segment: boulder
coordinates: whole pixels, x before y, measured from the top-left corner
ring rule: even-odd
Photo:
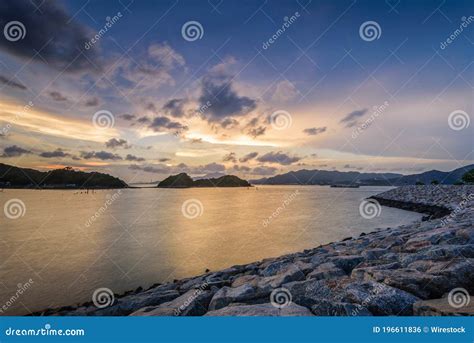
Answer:
[[[315,279],[317,280],[333,278],[338,277],[345,276],[346,274],[342,269],[338,268],[335,264],[331,262],[329,262],[321,264],[317,267],[310,273],[307,276],[308,279]]]
[[[421,301],[416,302],[413,307],[414,311],[414,315],[419,316],[474,316],[474,304],[471,300],[468,305],[464,306],[458,308],[454,307],[449,304],[448,298],[439,298],[441,299],[436,299]]]
[[[353,269],[359,264],[364,261],[364,257],[356,255],[341,255],[343,256],[338,256],[332,257],[328,259],[329,262],[333,262],[337,267],[341,269],[347,274],[351,273],[352,269]]]
[[[214,295],[211,301],[209,306],[209,310],[217,310],[221,308],[225,307],[231,303],[241,302],[242,303],[246,303],[253,302],[255,299],[264,297],[264,296],[268,295],[268,291],[266,294],[261,292],[259,288],[249,284],[245,284],[238,287],[228,287],[226,286],[218,290]]]
[[[311,307],[313,314],[317,316],[372,316],[369,310],[365,307],[358,304],[354,304],[343,302],[332,302],[325,300],[321,300]]]

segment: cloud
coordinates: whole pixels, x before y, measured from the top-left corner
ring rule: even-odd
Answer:
[[[170,158],[161,158],[157,160],[160,162],[167,162],[171,160]]]
[[[160,165],[141,166],[137,165],[133,165],[129,166],[129,169],[132,170],[142,171],[150,173],[163,174],[169,174],[171,170],[171,168],[165,165],[160,164]]]
[[[1,157],[17,157],[26,154],[31,154],[32,152],[28,150],[22,148],[16,145],[12,145],[14,146],[11,146],[4,148],[4,151]]]
[[[70,154],[69,153],[65,153],[62,149],[58,148],[58,149],[48,152],[42,152],[39,156],[46,158],[61,158],[70,156]]]
[[[66,97],[59,92],[55,91],[51,91],[53,92],[49,92],[50,97],[55,101],[66,101],[67,99],[67,97]]]
[[[230,152],[230,153],[224,156],[223,158],[223,162],[231,162],[236,163],[237,161],[236,154],[234,152]]]
[[[260,126],[256,128],[253,128],[247,131],[247,134],[252,137],[255,138],[256,138],[259,136],[264,135],[266,131],[266,127],[262,126]]]
[[[24,25],[26,32],[25,38],[15,42],[11,42],[6,39],[0,39],[0,49],[25,60],[31,59],[60,70],[74,71],[92,69],[92,63],[98,64],[96,49],[85,50],[84,45],[93,35],[92,31],[85,26],[76,22],[65,10],[62,6],[53,1],[5,0],[0,3],[0,23],[4,24],[13,21],[19,21]]]
[[[127,154],[125,160],[130,161],[135,161],[140,162],[145,161],[145,158],[134,156],[136,155]]]
[[[131,121],[135,119],[135,115],[129,114],[123,114],[119,116],[121,118],[127,121]]]
[[[99,105],[99,99],[96,97],[92,97],[94,98],[90,98],[83,104],[87,107],[94,107]]]
[[[126,140],[122,139],[111,138],[111,139],[104,143],[107,148],[111,148],[114,149],[120,147],[127,149],[131,147]]]
[[[220,72],[213,72],[203,77],[201,81],[201,95],[199,98],[199,106],[206,106],[210,103],[211,104],[203,114],[204,117],[210,122],[219,122],[227,117],[242,116],[247,114],[254,110],[257,106],[256,100],[250,98],[245,96],[239,96],[233,88],[232,79],[230,76]]]
[[[225,129],[230,128],[231,128],[235,127],[239,125],[239,122],[236,120],[231,118],[227,118],[220,122],[221,127]]]
[[[257,160],[264,163],[266,162],[271,163],[275,163],[283,165],[289,165],[293,163],[297,162],[302,159],[301,158],[297,156],[292,157],[287,154],[283,153],[281,151],[279,152],[270,152],[264,155],[260,156]]]
[[[150,119],[148,117],[144,116],[137,119],[138,124],[139,123],[144,124],[150,122]]]
[[[123,159],[119,155],[104,151],[101,151],[97,152],[94,151],[90,152],[81,152],[81,157],[85,159],[91,159],[110,160],[121,160]]]
[[[277,170],[278,169],[274,167],[260,166],[261,167],[256,167],[252,169],[252,174],[257,175],[265,176],[269,175],[273,175]]]
[[[251,168],[246,166],[234,165],[232,169],[233,170],[239,172],[250,172],[251,170]]]
[[[13,80],[1,75],[0,76],[0,83],[6,85],[10,87],[15,88],[22,90],[26,90],[28,88],[22,84],[22,83],[14,81]]]
[[[248,154],[247,154],[238,160],[243,163],[253,159],[257,157],[258,155],[258,153],[256,152],[252,152]]]
[[[327,127],[314,127],[310,128],[307,128],[302,131],[308,135],[317,135],[321,133],[324,133],[327,129]]]
[[[159,132],[163,129],[178,130],[186,130],[189,128],[188,127],[178,122],[172,121],[169,118],[161,116],[159,117],[155,117],[149,126],[151,128],[155,131]]]
[[[357,120],[365,114],[368,110],[367,109],[363,109],[361,110],[357,110],[347,114],[340,121],[341,124],[345,124],[346,127],[352,127],[356,125],[357,124]]]
[[[189,166],[183,163],[171,167],[163,164],[158,164],[143,166],[135,165],[131,165],[128,169],[134,170],[138,170],[150,173],[163,174],[175,174],[183,172],[190,174],[194,174],[198,175],[207,174],[218,172],[225,172],[225,166],[221,164],[213,163],[208,164],[199,166]]]
[[[188,102],[184,99],[171,99],[164,104],[162,108],[162,111],[166,114],[170,116],[179,118],[184,116],[185,115],[184,110],[184,105]]]

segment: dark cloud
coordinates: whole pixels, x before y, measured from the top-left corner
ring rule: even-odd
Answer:
[[[176,130],[180,131],[181,130],[188,130],[187,126],[185,126],[178,122],[172,121],[169,118],[161,116],[162,117],[157,117],[153,119],[153,120],[149,126],[151,128],[155,131],[160,131],[163,129]]]
[[[26,33],[23,39],[13,42],[6,39],[0,39],[0,49],[8,52],[13,55],[26,60],[32,59],[41,63],[45,63],[49,66],[60,70],[73,71],[93,69],[93,63],[98,64],[96,49],[84,50],[85,43],[93,37],[93,32],[85,26],[76,22],[65,10],[62,6],[53,1],[35,0],[2,0],[0,4],[0,22],[2,29],[9,21],[20,21],[25,28]]]
[[[144,116],[137,119],[138,124],[139,123],[144,124],[150,122],[150,119],[148,117]]]
[[[213,73],[203,77],[201,95],[199,98],[199,106],[206,106],[210,103],[211,104],[203,114],[206,119],[211,122],[219,122],[227,117],[240,116],[246,115],[255,109],[257,105],[255,100],[245,96],[239,96],[233,88],[231,76]]]
[[[247,131],[247,134],[252,137],[255,138],[259,136],[264,135],[266,131],[266,127],[260,126],[256,128],[253,128]]]
[[[112,148],[112,149],[120,147],[126,149],[130,148],[130,146],[126,140],[122,139],[119,139],[113,138],[104,143],[107,148]]]
[[[170,158],[161,158],[157,160],[160,162],[167,162],[171,160]]]
[[[236,154],[234,152],[230,152],[230,153],[224,156],[223,158],[223,162],[231,162],[236,163],[237,161]]]
[[[149,102],[145,107],[145,109],[151,111],[155,113],[158,113],[158,110],[155,104],[151,102]]]
[[[0,76],[0,83],[6,85],[10,87],[15,88],[22,90],[26,90],[28,88],[19,82],[13,81],[13,80],[1,75]]]
[[[344,124],[347,127],[352,127],[356,125],[357,124],[357,120],[365,114],[368,110],[367,109],[363,109],[361,110],[357,110],[350,113],[345,116],[340,121],[340,123]]]
[[[32,152],[28,150],[22,148],[16,145],[12,145],[14,146],[11,146],[4,148],[3,155],[2,153],[1,157],[17,157],[26,154],[31,154]]]
[[[128,169],[134,170],[138,170],[147,172],[151,173],[162,174],[174,174],[184,172],[190,174],[207,174],[225,171],[225,166],[221,164],[211,163],[206,165],[198,166],[189,166],[183,163],[181,163],[175,166],[170,167],[163,164],[159,164],[143,166],[137,165],[131,165]]]
[[[92,97],[94,98],[89,98],[84,104],[85,106],[90,107],[94,107],[99,105],[99,99],[96,97]]]
[[[236,120],[231,118],[227,118],[220,122],[221,127],[227,129],[225,128],[230,128],[235,127],[239,125],[239,122]]]
[[[48,152],[43,152],[39,155],[42,157],[47,158],[61,158],[70,156],[70,154],[63,151],[62,149],[58,148],[58,149]]]
[[[312,128],[307,128],[303,130],[303,132],[309,135],[317,135],[323,133],[327,130],[327,127],[314,127]]]
[[[165,114],[175,117],[179,118],[184,116],[185,115],[184,110],[184,105],[188,102],[184,99],[171,99],[163,105],[162,110]]]
[[[249,128],[255,127],[257,126],[259,122],[259,118],[257,117],[256,117],[252,119],[247,123],[246,127],[251,127]]]
[[[85,159],[91,159],[110,160],[121,160],[123,159],[119,155],[104,151],[101,151],[97,152],[94,151],[90,152],[81,152],[81,157]]]
[[[140,162],[145,161],[145,158],[134,156],[136,155],[127,154],[125,159],[128,161],[135,161]]]
[[[128,167],[131,170],[144,171],[144,172],[160,174],[168,174],[171,172],[171,168],[165,165],[159,165],[151,166],[153,165],[147,166],[132,165]]]
[[[250,172],[251,168],[246,166],[234,165],[232,169],[233,170],[239,172]]]
[[[119,116],[121,117],[119,118],[121,118],[127,121],[131,121],[135,119],[135,115],[129,114],[123,114]]]
[[[297,162],[302,159],[301,158],[296,156],[291,157],[291,156],[280,151],[281,152],[271,152],[264,155],[260,156],[257,160],[264,163],[266,162],[271,163],[275,163],[283,165],[289,165],[293,163]]]
[[[55,101],[66,101],[67,99],[68,98],[59,92],[57,91],[51,91],[53,92],[49,92],[50,97]]]
[[[248,154],[247,154],[241,158],[238,160],[243,163],[253,159],[258,156],[258,153],[256,152],[252,152]]]
[[[277,168],[264,166],[259,166],[261,167],[256,167],[252,169],[252,174],[264,176],[273,175],[277,170]]]

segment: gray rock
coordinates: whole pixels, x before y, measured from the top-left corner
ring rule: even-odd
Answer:
[[[333,262],[337,267],[341,269],[347,274],[351,273],[352,269],[353,269],[359,264],[364,261],[364,257],[355,255],[350,255],[346,256],[340,256],[332,257],[328,259],[329,262]]]
[[[269,303],[264,304],[246,305],[232,306],[228,306],[218,310],[213,311],[209,311],[205,316],[313,316],[310,310],[304,307],[291,303],[287,306],[280,309],[275,307]]]
[[[297,304],[303,306],[310,308],[312,306],[316,304],[321,300],[324,299],[335,302],[339,301],[343,301],[344,298],[341,291],[340,284],[345,282],[348,278],[345,280],[322,280],[310,279],[303,281],[292,282],[287,284],[283,284],[282,287],[287,288],[292,297],[292,301]]]
[[[414,304],[414,315],[419,316],[474,316],[474,304],[471,300],[468,305],[464,306],[458,308],[454,307],[449,304],[448,298],[442,298],[438,299],[435,299],[423,301],[419,301]]]
[[[357,303],[365,307],[374,315],[413,315],[413,304],[420,299],[413,295],[402,290],[388,286],[384,284],[372,282],[356,282],[347,285],[345,290],[350,301],[354,303]]]
[[[317,316],[372,316],[371,312],[367,308],[362,306],[358,304],[345,303],[337,302],[336,303],[324,300],[320,300],[319,302],[311,307],[313,314]]]
[[[264,293],[257,287],[247,284],[243,285],[235,288],[227,287],[226,286],[218,290],[213,297],[211,301],[209,306],[209,310],[217,310],[221,308],[225,307],[231,303],[240,302],[247,303],[251,302],[257,298],[262,297],[268,294],[268,292]]]
[[[315,279],[317,280],[333,278],[338,277],[345,276],[346,274],[342,269],[338,268],[335,264],[331,262],[329,262],[321,264],[317,267],[310,273],[307,276],[308,279]]]

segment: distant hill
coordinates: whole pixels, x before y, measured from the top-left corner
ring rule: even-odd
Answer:
[[[249,181],[253,184],[266,184],[271,185],[294,184],[317,185],[346,184],[348,185],[353,184],[373,186],[380,186],[384,185],[388,186],[413,185],[418,182],[429,184],[433,181],[437,181],[441,184],[453,184],[460,181],[463,174],[470,170],[474,169],[474,165],[469,165],[449,172],[445,172],[434,170],[418,174],[406,175],[391,173],[370,173],[348,172],[317,170],[300,170],[274,176],[269,178],[265,178]]]
[[[388,173],[374,173],[346,172],[319,170],[305,170],[294,171],[278,175],[272,177],[249,181],[253,184],[266,184],[270,185],[293,184],[318,185],[345,184],[366,184],[362,181],[367,180],[366,182],[371,185],[381,185],[385,184],[387,179],[392,179],[402,177],[402,174]]]
[[[433,181],[437,181],[441,184],[453,184],[460,181],[463,175],[467,172],[474,169],[474,164],[459,168],[449,172],[444,172],[436,170],[433,170],[417,174],[403,176],[392,181],[394,185],[411,185],[420,182],[425,184],[429,184]]]
[[[227,175],[216,178],[202,179],[194,181],[190,176],[185,173],[181,173],[176,175],[172,175],[168,177],[159,183],[157,187],[162,188],[179,188],[202,187],[247,187],[252,186],[245,180],[243,180],[233,175]]]
[[[59,169],[43,172],[37,170],[17,167],[0,163],[0,187],[5,188],[11,187],[16,188],[80,188],[84,189],[91,188],[124,188],[129,186],[126,183],[118,178],[106,174],[95,172],[88,172],[76,171],[69,167],[63,169]]]

